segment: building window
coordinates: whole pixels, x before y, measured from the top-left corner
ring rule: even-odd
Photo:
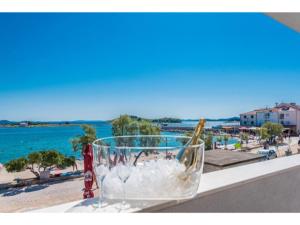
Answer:
[[[244,115],[244,119],[248,118],[246,117],[248,116]]]
[[[252,120],[254,117],[252,114],[251,116]]]
[[[265,119],[269,119],[270,117],[270,113],[267,113],[264,115]]]
[[[280,119],[284,119],[284,114],[280,114]]]
[[[255,122],[251,121],[251,125],[254,125],[254,123]]]

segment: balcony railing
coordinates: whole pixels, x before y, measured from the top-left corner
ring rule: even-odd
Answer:
[[[205,174],[203,175],[201,184],[196,197],[192,199],[184,201],[134,201],[130,202],[132,207],[126,212],[300,212],[300,155],[292,155],[294,156],[285,157],[238,167]],[[109,206],[102,209],[95,209],[96,199],[89,199],[65,204],[38,210],[34,212],[114,212],[118,211],[116,207],[119,203],[111,201]]]

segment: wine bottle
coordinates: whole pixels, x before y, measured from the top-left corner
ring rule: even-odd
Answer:
[[[179,162],[184,164],[186,167],[186,171],[191,170],[196,167],[199,149],[192,146],[197,145],[200,139],[200,137],[204,129],[205,123],[205,119],[201,119],[197,125],[194,132],[192,137],[188,142],[188,143],[184,145],[184,146],[180,151],[176,157]]]

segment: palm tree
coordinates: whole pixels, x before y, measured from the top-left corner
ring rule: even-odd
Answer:
[[[227,145],[229,140],[229,136],[228,135],[224,135],[223,140],[224,140],[225,150],[227,150]]]
[[[249,141],[249,134],[245,133],[241,133],[240,137],[241,141],[241,148],[243,148],[243,146],[244,140],[246,143],[246,149]]]

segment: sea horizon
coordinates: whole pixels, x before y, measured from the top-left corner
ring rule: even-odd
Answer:
[[[99,119],[87,119],[69,120],[33,120],[35,119],[30,120],[26,119],[20,120],[2,119],[0,119],[0,124],[4,122],[18,123],[27,121],[34,122],[39,123],[37,122],[46,123],[63,123],[67,122],[71,123],[75,123],[94,122],[109,122],[113,120],[115,118],[107,120]],[[225,121],[230,120],[239,121],[239,117],[237,116],[231,116],[233,117],[215,118],[205,118],[206,121]],[[157,118],[142,118],[145,119],[150,120],[154,120],[166,118],[178,119],[182,121],[199,121],[200,117],[199,119],[189,118],[183,118],[171,117],[165,116],[167,117]]]

